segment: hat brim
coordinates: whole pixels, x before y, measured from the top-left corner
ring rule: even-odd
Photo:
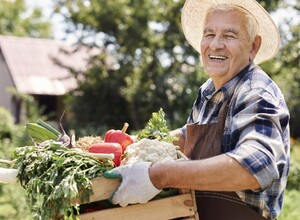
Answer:
[[[280,45],[280,36],[277,27],[268,12],[258,3],[254,0],[191,0],[187,0],[184,5],[182,11],[181,20],[182,24],[183,32],[187,40],[194,49],[200,53],[200,44],[203,34],[203,30],[204,20],[208,9],[213,6],[219,4],[231,4],[239,6],[245,9],[251,13],[256,19],[259,25],[259,35],[261,36],[262,40],[261,46],[254,60],[255,63],[258,64],[270,59],[274,57],[277,53],[279,49]]]

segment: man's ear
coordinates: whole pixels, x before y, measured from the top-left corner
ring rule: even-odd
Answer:
[[[257,35],[254,40],[252,44],[252,48],[250,52],[249,59],[249,60],[253,61],[260,48],[262,39],[260,35]]]

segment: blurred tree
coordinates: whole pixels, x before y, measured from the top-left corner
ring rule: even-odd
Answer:
[[[299,125],[300,117],[300,75],[299,77],[300,69],[300,25],[292,27],[292,33],[293,37],[285,46],[280,53],[282,54],[281,59],[280,65],[276,74],[274,78],[275,80],[283,91],[284,92],[291,115],[291,119],[290,123],[291,129],[291,133],[292,137],[300,137],[300,123]]]
[[[290,111],[291,117],[290,125],[291,129],[291,136],[295,138],[300,138],[300,123],[299,125],[300,117],[300,78],[299,74],[300,70],[300,19],[289,19],[283,21],[280,27],[281,33],[281,48],[278,56],[270,61],[263,64],[262,68],[266,70],[272,77],[277,83],[282,90],[285,96],[286,101]],[[300,2],[296,0],[293,5],[292,1],[283,2],[282,7],[288,7],[293,8],[296,13],[296,17],[300,17]],[[288,27],[288,31],[286,30]]]
[[[162,106],[173,127],[185,122],[189,109],[199,86],[206,76],[199,73],[203,70],[199,66],[198,55],[185,40],[181,30],[180,19],[180,12],[183,1],[167,0],[154,1],[144,0],[137,1],[125,0],[108,1],[104,0],[78,1],[67,1],[57,1],[57,12],[64,13],[68,22],[69,32],[76,32],[81,31],[79,38],[82,42],[91,46],[103,47],[103,53],[91,61],[94,66],[85,77],[78,90],[71,97],[70,105],[72,105],[76,120],[80,127],[104,125],[110,127],[121,127],[125,120],[131,124],[130,128],[141,129],[150,117],[152,112],[157,111]],[[111,65],[107,65],[107,59],[111,59]]]
[[[0,34],[3,35],[26,36],[32,37],[49,38],[51,35],[51,22],[42,20],[42,12],[40,8],[35,8],[31,11],[29,11],[25,4],[24,0],[0,0]]]
[[[270,12],[271,11],[273,11],[277,9],[278,5],[278,4],[283,2],[283,0],[257,0],[257,2],[259,2],[266,10]]]
[[[153,111],[158,111],[161,106],[164,110],[168,121],[172,128],[182,125],[185,121],[198,89],[207,77],[204,73],[199,60],[199,54],[192,49],[183,36],[180,23],[181,9],[185,0],[116,0],[112,1],[100,0],[56,0],[56,12],[62,14],[68,24],[66,32],[76,34],[80,42],[89,46],[102,48],[102,53],[90,60],[93,68],[84,76],[85,80],[81,81],[78,89],[68,98],[70,109],[74,114],[74,119],[79,127],[121,127],[124,121],[128,121],[132,125],[131,128],[138,129],[142,128],[149,118]],[[295,65],[286,60],[291,66],[286,65],[286,71],[281,68],[284,62],[281,58],[297,41],[286,40],[283,44],[282,51],[278,58],[261,65],[272,76],[285,77],[290,67]],[[268,1],[270,0],[258,1],[269,11],[276,10],[279,5],[284,4],[283,0]]]

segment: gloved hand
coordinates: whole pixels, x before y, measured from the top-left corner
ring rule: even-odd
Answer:
[[[129,204],[140,203],[146,203],[160,192],[162,191],[156,188],[152,183],[149,176],[149,168],[151,164],[150,162],[139,162],[130,164],[117,167],[111,170],[104,173],[105,178],[122,178],[122,181],[119,187],[115,192],[112,197],[112,204],[118,204],[123,207]]]

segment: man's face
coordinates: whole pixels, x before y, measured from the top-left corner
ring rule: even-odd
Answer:
[[[216,89],[218,89],[237,74],[249,64],[249,60],[254,59],[253,55],[253,43],[250,42],[246,27],[246,18],[241,13],[232,11],[233,12],[224,12],[212,13],[207,16],[204,28],[203,37],[201,43],[201,47],[202,61],[205,69],[214,82]]]

